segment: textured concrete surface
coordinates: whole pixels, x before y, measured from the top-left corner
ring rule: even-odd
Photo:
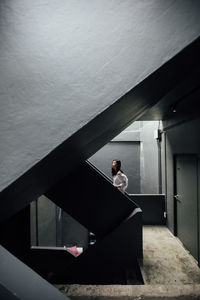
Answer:
[[[187,300],[194,299],[200,299],[200,285],[180,285],[176,286],[172,285],[146,285],[142,286],[134,285],[107,285],[89,286],[71,285],[63,286],[61,285],[56,287],[66,295],[73,299],[85,299],[83,300],[92,299],[99,299],[97,300],[106,299],[120,299],[127,300],[125,299],[141,300],[146,299],[151,300],[180,299],[178,300],[187,299]]]
[[[1,146],[0,151],[1,159],[0,190],[4,189],[74,133],[98,115],[128,91],[134,87],[198,37],[200,32],[200,1],[177,1],[171,0],[165,1],[149,0],[83,1],[65,0],[48,2],[44,0],[21,0],[19,1],[1,1],[0,13],[1,19],[0,28],[1,32],[0,39],[1,48],[0,57],[0,73],[1,77],[0,88],[1,103],[0,118],[1,133],[0,134]],[[141,96],[140,102],[144,100]]]
[[[200,270],[195,259],[190,254],[183,246],[181,242],[175,237],[171,233],[165,226],[143,226],[144,256],[141,268],[145,285],[55,285],[59,290],[72,299],[94,299],[98,300],[105,299],[125,299],[141,300],[145,299],[152,300],[178,299],[181,300],[200,299]]]
[[[169,230],[164,226],[143,226],[143,261],[141,265],[141,269],[143,277],[145,284],[163,284],[167,285],[186,284],[200,284],[200,270],[198,266],[196,261],[190,254],[183,246],[179,239],[173,236]]]

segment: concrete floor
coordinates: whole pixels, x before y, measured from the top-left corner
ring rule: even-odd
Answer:
[[[141,270],[143,277],[144,283],[152,285],[155,284],[173,285],[180,284],[186,285],[187,284],[200,284],[200,269],[198,266],[197,262],[183,246],[179,239],[172,235],[168,228],[164,226],[143,226],[143,260],[141,263]]]
[[[169,230],[164,226],[143,226],[143,252],[144,256],[141,262],[141,270],[144,281],[144,285],[108,285],[104,286],[94,285],[57,285],[56,287],[66,295],[75,300],[86,300],[93,299],[97,300],[116,299],[120,299],[124,300],[128,299],[137,300],[161,300],[174,299],[185,300],[200,299],[200,270],[195,259],[190,254],[183,246],[179,240],[171,234]]]

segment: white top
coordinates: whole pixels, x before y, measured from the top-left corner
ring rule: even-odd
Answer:
[[[117,185],[119,186],[118,189],[119,189],[123,192],[125,192],[126,188],[127,190],[128,184],[128,180],[127,176],[123,173],[119,173],[121,174],[118,174],[114,176],[113,177],[113,185]]]

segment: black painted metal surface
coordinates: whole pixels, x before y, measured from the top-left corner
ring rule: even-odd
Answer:
[[[17,299],[26,300],[28,299],[33,300],[37,299],[62,300],[66,299],[66,296],[65,296],[55,288],[42,278],[32,270],[12,255],[5,249],[0,245],[0,271],[1,269],[0,276],[0,284],[4,287],[3,292],[0,288],[0,296],[5,295],[5,289],[9,291],[6,295],[14,297],[6,298],[4,299]]]
[[[90,165],[88,163],[84,163],[78,168],[53,188],[46,193],[47,197],[55,203],[83,225],[90,231],[94,232],[97,236],[101,237],[111,231],[127,217],[137,206],[134,202],[115,188],[113,187],[112,183],[102,176],[101,173],[96,170]]]
[[[165,203],[165,195],[156,195],[140,194],[136,195],[132,194],[133,195],[129,195],[130,199],[137,203],[138,206],[142,209],[143,215],[143,225],[165,225],[166,223],[165,210],[166,212]]]
[[[137,267],[137,259],[142,257],[142,212],[133,201],[129,199],[127,195],[122,193],[113,186],[109,179],[89,163],[85,162],[82,166],[78,168],[61,182],[48,192],[47,195],[51,200],[95,234],[96,242],[94,245],[89,245],[81,255],[76,258],[72,257],[62,249],[44,249],[40,248],[32,249],[29,253],[29,263],[31,267],[48,280],[55,283],[80,283],[97,284],[120,283],[128,270],[134,271]]]
[[[129,271],[138,272],[138,258],[142,258],[142,213],[140,209],[135,209],[133,213],[128,216],[125,220],[111,232],[101,239],[97,241],[95,245],[90,246],[90,248],[78,257],[74,262],[74,263],[65,268],[64,265],[60,270],[57,277],[53,278],[53,281],[62,282],[89,284],[127,284],[125,277],[125,274]]]

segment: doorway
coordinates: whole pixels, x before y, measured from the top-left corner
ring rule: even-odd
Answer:
[[[175,155],[175,191],[174,195],[175,211],[175,235],[180,239],[183,244],[190,252],[194,258],[198,260],[198,199],[197,164],[198,163],[196,155]]]

